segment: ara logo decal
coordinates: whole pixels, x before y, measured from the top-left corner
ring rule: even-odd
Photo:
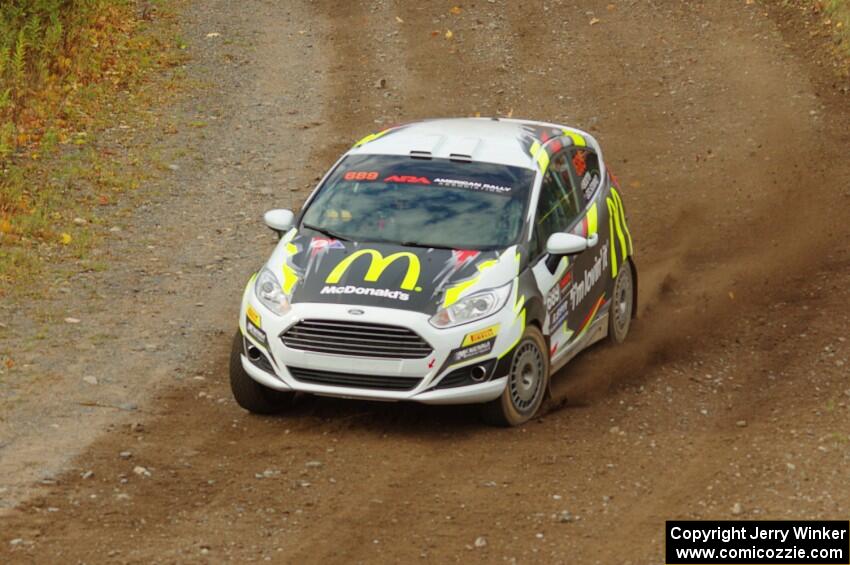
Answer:
[[[325,282],[330,285],[338,284],[344,274],[355,261],[364,256],[369,258],[369,266],[364,277],[365,282],[377,282],[384,271],[394,262],[398,260],[407,260],[407,271],[400,285],[400,289],[410,291],[421,291],[421,287],[417,286],[420,274],[421,267],[419,259],[416,255],[410,252],[398,252],[385,257],[378,250],[368,249],[362,249],[351,254],[341,261],[331,272]],[[329,287],[325,287],[321,293],[325,293]],[[333,289],[326,292],[334,293]]]
[[[419,184],[430,185],[431,181],[424,177],[420,177],[404,175],[392,175],[385,178],[384,182],[400,183],[415,184]]]

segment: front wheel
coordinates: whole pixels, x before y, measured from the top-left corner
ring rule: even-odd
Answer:
[[[634,309],[634,279],[631,262],[625,261],[615,280],[612,301],[609,312],[609,321],[608,336],[610,341],[615,344],[624,343],[629,331]]]
[[[264,386],[257,382],[247,374],[242,366],[241,359],[243,348],[243,339],[241,331],[237,330],[233,340],[230,361],[230,382],[232,394],[239,406],[253,413],[262,414],[272,414],[280,412],[291,403],[295,392],[279,391]]]
[[[539,410],[548,389],[549,373],[549,363],[548,350],[544,337],[536,326],[528,326],[512,354],[506,387],[501,396],[482,407],[482,415],[489,424],[504,426],[518,426],[530,420]]]

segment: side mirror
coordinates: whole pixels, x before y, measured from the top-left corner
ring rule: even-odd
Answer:
[[[585,238],[574,234],[559,232],[551,235],[547,241],[546,247],[547,253],[553,256],[573,255],[580,253],[593,246],[598,242],[598,235],[594,234],[591,238]]]
[[[293,227],[295,217],[293,211],[286,209],[274,209],[267,211],[264,215],[264,222],[268,227],[282,235]]]

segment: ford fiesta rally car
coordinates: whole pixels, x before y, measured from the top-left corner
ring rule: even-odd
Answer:
[[[239,405],[252,412],[269,413],[282,410],[297,392],[374,400],[434,403],[481,403],[487,421],[513,426],[529,420],[541,407],[551,374],[591,344],[605,338],[617,344],[626,338],[635,311],[637,278],[622,200],[596,140],[583,131],[552,124],[508,119],[475,118],[425,121],[392,128],[363,138],[328,171],[297,216],[288,210],[269,210],[265,223],[281,237],[266,265],[250,279],[244,292],[230,366],[231,389]]]

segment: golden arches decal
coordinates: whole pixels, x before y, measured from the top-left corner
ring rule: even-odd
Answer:
[[[419,278],[421,268],[419,258],[411,252],[406,251],[394,253],[385,257],[378,251],[373,249],[362,249],[351,254],[340,262],[330,273],[325,282],[329,284],[337,284],[350,265],[363,255],[368,256],[370,261],[364,280],[368,282],[376,282],[384,271],[395,261],[401,259],[407,259],[408,268],[400,286],[402,290],[422,290],[416,286]]]

